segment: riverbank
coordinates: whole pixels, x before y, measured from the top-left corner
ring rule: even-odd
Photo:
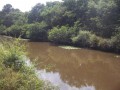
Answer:
[[[86,43],[86,40],[85,40],[81,42],[81,39],[80,41],[78,40],[80,42],[76,43],[71,43],[73,42],[69,43],[60,43],[48,40],[47,41],[41,40],[43,41],[39,40],[33,40],[26,38],[28,39],[24,38],[20,38],[24,41],[35,42],[50,42],[51,44],[59,47],[59,46],[66,49],[67,46],[67,50],[68,49],[72,48],[70,49],[74,48],[78,49],[79,48],[83,48],[93,50],[97,50],[107,52],[119,54],[120,52],[120,51],[119,47],[116,47],[115,45],[115,41],[114,43],[112,39],[107,39],[101,38],[96,36],[96,38],[93,34],[94,38],[93,36],[93,41],[88,41],[90,42]],[[0,35],[0,37],[6,38],[9,39],[15,38],[15,37],[4,35]],[[89,45],[86,45],[87,44]]]
[[[7,39],[11,39],[16,38],[16,39],[18,38],[10,36],[4,35],[0,35],[0,37],[6,38]],[[28,39],[20,38],[25,41],[29,41],[31,39]]]
[[[23,44],[21,44],[19,39],[15,40],[14,40],[8,43],[7,41],[1,42],[0,45],[0,90],[57,90],[57,88],[48,82],[38,78],[38,76],[36,74],[34,66],[27,66],[27,64],[25,62],[26,58],[24,57],[27,55],[26,48]]]

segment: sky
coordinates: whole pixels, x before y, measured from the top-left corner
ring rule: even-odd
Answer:
[[[2,10],[3,6],[7,4],[11,4],[13,7],[14,8],[16,9],[17,8],[24,12],[26,11],[30,11],[32,7],[36,5],[38,3],[46,4],[44,3],[48,2],[53,1],[51,2],[56,1],[63,1],[61,0],[0,0],[0,10]]]

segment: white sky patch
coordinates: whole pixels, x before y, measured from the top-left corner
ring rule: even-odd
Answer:
[[[46,4],[44,3],[48,2],[53,1],[51,2],[56,1],[63,1],[61,0],[0,0],[0,10],[2,10],[3,6],[7,4],[10,4],[14,7],[12,8],[17,8],[24,12],[27,11],[32,10],[30,9],[38,3]]]

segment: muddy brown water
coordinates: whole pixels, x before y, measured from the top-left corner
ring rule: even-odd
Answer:
[[[37,60],[37,68],[39,73],[39,77],[45,80],[47,80],[56,85],[62,90],[120,90],[120,58],[118,55],[110,53],[107,53],[99,51],[83,49],[72,49],[70,50],[61,48],[57,46],[55,46],[47,42],[29,42],[28,44],[29,48],[28,50],[30,58],[30,59],[34,61],[35,57]]]

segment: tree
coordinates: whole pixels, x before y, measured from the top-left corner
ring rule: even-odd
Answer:
[[[53,42],[56,43],[69,44],[72,42],[71,39],[71,34],[69,30],[69,27],[65,26],[61,26],[63,27],[58,28],[60,27],[55,27],[52,29],[51,30],[48,34],[48,39]]]
[[[6,4],[3,8],[1,12],[0,10],[0,24],[5,25],[3,26],[9,27],[15,24],[17,24],[21,25],[27,23],[27,18],[23,12],[22,13],[19,9],[15,9],[11,7],[13,6],[9,4]]]
[[[60,2],[47,2],[47,5],[46,6],[41,13],[42,14],[40,14],[44,21],[48,24],[50,28],[57,26],[61,26],[65,24],[66,24],[65,19],[65,18],[64,14],[66,10],[65,7],[62,7],[62,3]]]
[[[13,9],[11,4],[8,4],[4,5],[4,6],[2,10],[2,12],[6,14],[10,13]]]
[[[28,27],[28,31],[27,29],[28,35],[28,36],[30,39],[31,40],[45,41],[47,40],[47,24],[44,22],[40,22],[42,23],[37,23],[29,24]]]
[[[39,3],[35,5],[30,12],[28,16],[28,23],[41,22],[42,20],[41,16],[40,18],[40,13],[41,13],[44,7],[44,5]]]

